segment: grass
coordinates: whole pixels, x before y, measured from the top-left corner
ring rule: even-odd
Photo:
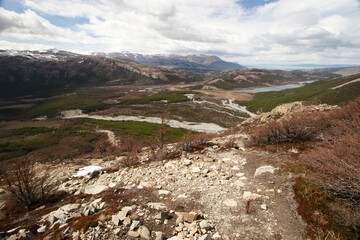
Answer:
[[[12,129],[11,132],[12,135],[21,136],[33,136],[42,133],[52,132],[56,130],[55,128],[41,127],[23,127],[25,128]]]
[[[143,122],[131,121],[124,121],[120,122],[114,121],[99,120],[91,119],[85,119],[86,122],[106,127],[118,132],[124,135],[128,135],[135,136],[140,140],[155,140],[158,133],[160,129],[160,125],[159,124]],[[188,130],[182,129],[167,127],[166,132],[166,137],[169,142],[173,142],[180,141],[187,132]]]
[[[323,103],[332,104],[332,105],[350,101],[360,95],[360,82],[353,83],[337,89],[331,90],[332,87],[342,84],[360,77],[360,73],[349,77],[323,80],[312,83],[299,88],[287,89],[281,91],[263,92],[256,94],[253,100],[249,101],[241,101],[240,104],[245,105],[249,111],[254,112],[260,111],[265,112],[271,111],[274,108],[279,105],[296,101],[306,101],[312,103]]]
[[[153,102],[166,100],[169,103],[175,103],[179,102],[190,101],[189,100],[186,96],[182,95],[188,92],[164,92],[166,93],[162,93],[154,94],[150,96],[138,98],[126,99],[120,102],[119,104],[122,105],[126,105],[143,104],[147,104]]]
[[[54,117],[58,115],[61,111],[73,109],[81,109],[85,112],[89,112],[102,109],[106,109],[107,105],[94,99],[82,93],[78,94],[73,94],[65,96],[48,99],[33,107],[25,110],[18,115],[23,118],[33,118],[33,117],[45,115],[49,117]]]
[[[12,157],[21,156],[26,154],[32,151],[36,150],[57,144],[58,144],[61,139],[65,137],[74,136],[81,136],[85,138],[85,141],[90,141],[94,138],[94,134],[88,132],[82,131],[83,129],[77,126],[71,126],[73,127],[68,127],[55,130],[53,133],[49,133],[49,135],[39,138],[24,140],[19,140],[0,143],[0,160],[4,160]],[[34,130],[33,128],[21,128],[13,131],[20,133],[28,134],[38,132],[41,128],[35,128],[38,130]],[[29,129],[33,129],[30,132]]]

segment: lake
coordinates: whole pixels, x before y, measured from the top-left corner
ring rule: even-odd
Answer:
[[[295,88],[303,86],[308,83],[315,82],[313,81],[304,81],[306,82],[302,82],[291,84],[283,85],[267,87],[264,87],[252,89],[239,90],[238,92],[245,92],[256,93],[261,92],[278,91],[282,91],[280,90]]]

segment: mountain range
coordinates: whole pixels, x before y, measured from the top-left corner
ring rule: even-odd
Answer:
[[[227,62],[216,56],[200,55],[189,55],[185,56],[170,54],[172,55],[147,55],[135,53],[123,52],[112,52],[108,53],[100,52],[95,52],[90,55],[97,56],[102,56],[115,59],[119,58],[123,58],[128,59],[135,61],[140,64],[151,66],[164,67],[176,70],[183,70],[195,72],[200,73],[205,73],[213,71],[225,71],[246,68],[238,63]]]

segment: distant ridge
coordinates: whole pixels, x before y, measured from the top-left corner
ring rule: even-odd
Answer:
[[[236,63],[227,62],[223,60],[216,56],[202,55],[189,55],[185,56],[177,55],[146,55],[134,53],[124,52],[112,52],[108,53],[100,52],[96,52],[91,55],[98,56],[104,56],[110,58],[124,58],[132,60],[145,65],[163,67],[170,68],[176,70],[183,70],[201,73],[205,73],[213,71],[227,71],[237,69],[241,69],[245,67],[241,65]]]

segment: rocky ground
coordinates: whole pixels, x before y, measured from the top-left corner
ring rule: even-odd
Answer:
[[[232,135],[213,139],[206,148],[192,153],[184,153],[176,159],[148,162],[150,152],[145,149],[141,154],[142,164],[136,167],[118,167],[123,157],[108,161],[90,159],[81,163],[60,163],[53,167],[52,175],[62,182],[57,189],[67,192],[70,197],[55,205],[35,210],[34,214],[26,215],[24,219],[39,216],[31,221],[37,221],[36,237],[47,239],[65,238],[76,239],[131,239],[135,238],[156,239],[302,239],[305,225],[297,213],[292,190],[292,176],[279,171],[282,156],[270,153],[244,149],[242,145],[243,135]],[[2,234],[2,239],[18,239],[23,236],[34,237],[30,230],[22,227],[20,222],[17,227]],[[102,170],[92,174],[80,177],[73,177],[80,167],[88,165],[102,166]],[[226,149],[223,144],[234,140],[238,147]],[[175,149],[175,145],[168,145],[168,151]]]

